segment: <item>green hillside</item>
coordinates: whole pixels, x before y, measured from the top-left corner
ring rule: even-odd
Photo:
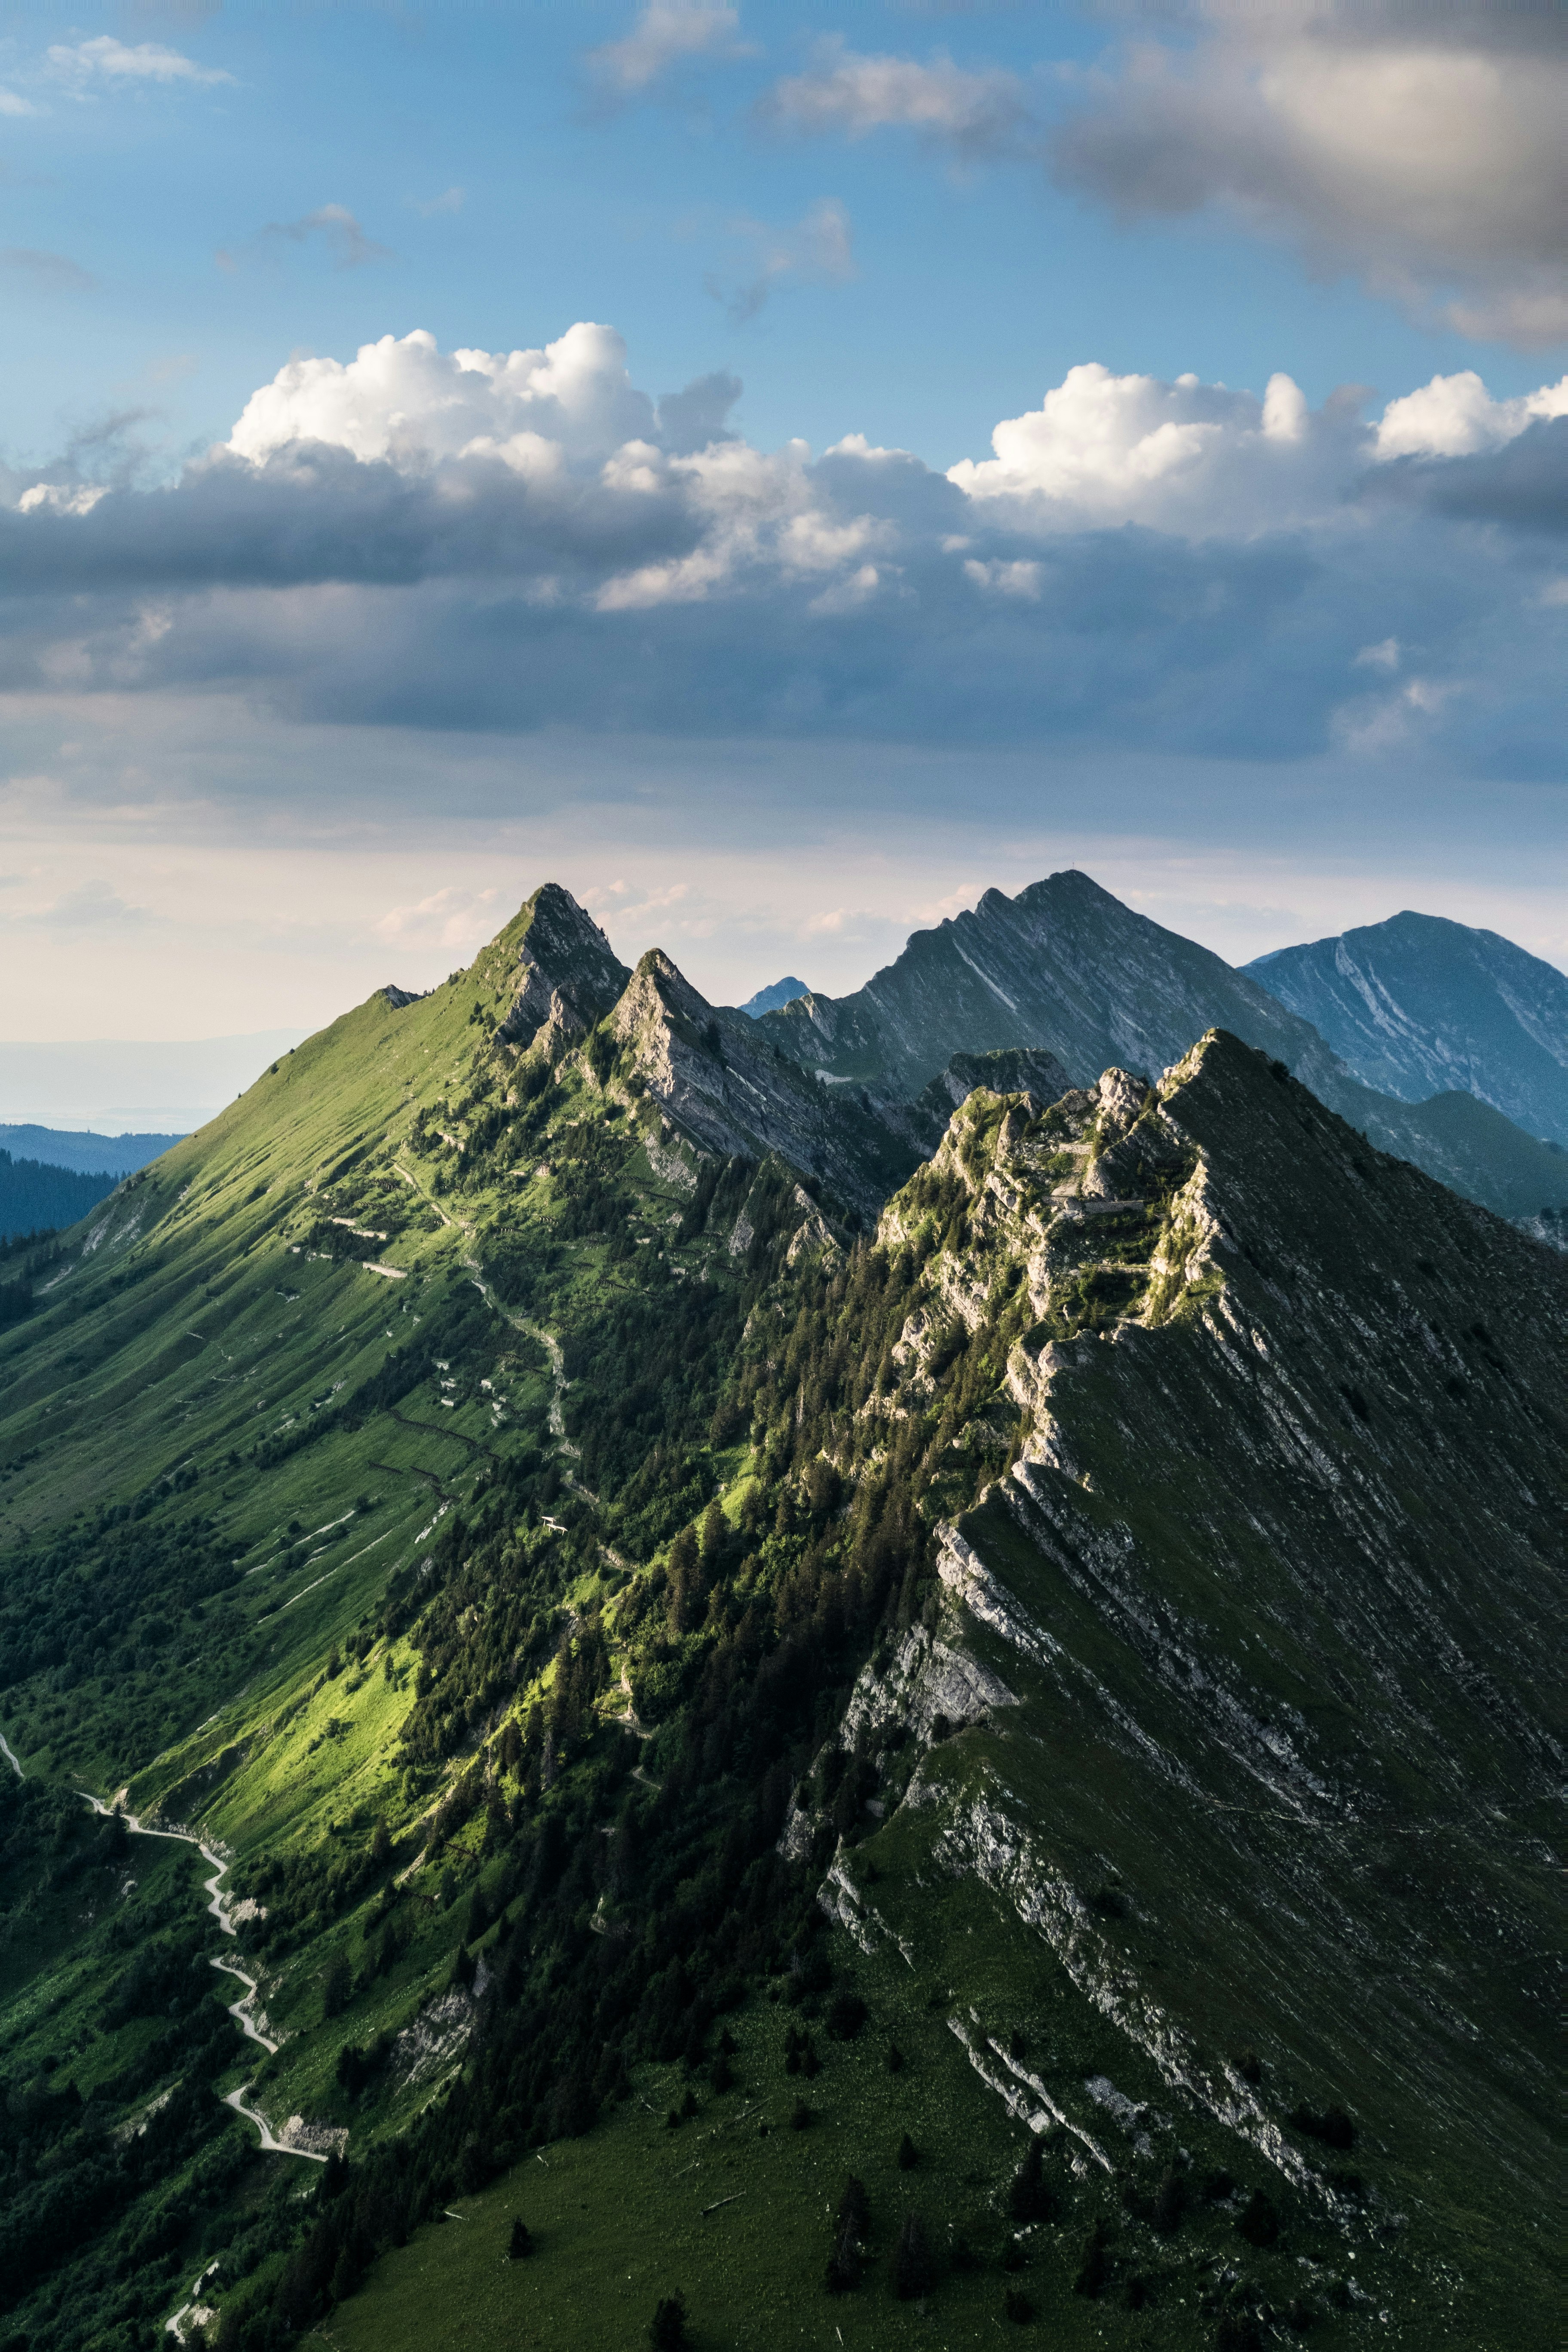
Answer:
[[[0,1338],[0,1727],[17,1769],[0,1786],[0,2069],[15,2128],[0,2179],[0,2347],[118,2352],[204,2334],[228,2352],[441,2345],[642,2345],[659,2300],[680,2294],[696,2346],[978,2341],[1017,2323],[1062,2344],[1512,2346],[1545,2339],[1554,1619],[1568,1466],[1568,1265],[1360,1137],[1247,1046],[1211,1034],[1153,1090],[1117,1072],[1081,1093],[971,1092],[917,1173],[868,1112],[829,1099],[655,957],[628,976],[564,893],[541,892],[474,965],[424,999],[378,992],[58,1240],[5,1260],[29,1311]]]

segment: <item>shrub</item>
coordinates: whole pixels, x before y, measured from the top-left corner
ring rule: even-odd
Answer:
[[[650,2352],[685,2352],[689,2341],[687,2330],[685,2303],[679,2291],[660,2300],[657,2304],[647,2332]]]
[[[1225,2201],[1235,2193],[1236,2184],[1232,2176],[1223,2168],[1215,2168],[1205,2174],[1201,2186],[1201,2193],[1205,2200],[1211,2203]]]
[[[1044,2147],[1039,2137],[1034,2137],[1013,2179],[1009,2189],[1009,2208],[1015,2221],[1028,2223],[1050,2219],[1052,2210],[1052,2198],[1044,2179]]]
[[[912,2212],[905,2217],[895,2249],[892,2266],[892,2283],[897,2297],[910,2301],[928,2294],[936,2283],[936,2267],[927,2237],[920,2217]]]
[[[1189,2185],[1184,2176],[1173,2170],[1168,2170],[1163,2177],[1154,2196],[1150,2218],[1154,2228],[1163,2234],[1171,2234],[1179,2228],[1185,2213],[1189,2198]]]
[[[847,2042],[855,2039],[862,2030],[868,2013],[866,2002],[855,1992],[841,1990],[834,1998],[826,2012],[827,2031],[836,2039]]]
[[[1254,2189],[1236,2223],[1237,2231],[1249,2245],[1260,2249],[1271,2246],[1279,2240],[1280,2229],[1279,2214],[1272,2202],[1261,2189]]]
[[[533,2251],[532,2240],[527,2226],[521,2217],[515,2217],[512,2223],[508,2250],[509,2260],[516,2261],[527,2258]]]
[[[1110,2263],[1106,2249],[1106,2228],[1102,2220],[1095,2224],[1085,2244],[1079,2270],[1074,2283],[1074,2293],[1093,2299],[1103,2292],[1110,2276]]]
[[[348,2005],[353,1991],[353,1970],[345,1956],[340,1953],[329,1963],[322,1980],[321,2012],[324,2020],[330,2020],[340,2014]]]
[[[1357,2130],[1353,2120],[1343,2107],[1336,2104],[1321,2112],[1316,2112],[1301,2102],[1291,2112],[1289,2120],[1300,2131],[1337,2150],[1349,2150],[1354,2144]]]

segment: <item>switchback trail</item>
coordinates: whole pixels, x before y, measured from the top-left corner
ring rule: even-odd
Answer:
[[[203,1884],[209,1899],[206,1906],[226,1936],[237,1937],[237,1929],[226,1913],[220,1882],[231,1865],[195,1833],[181,1830],[149,1828],[136,1816],[128,1812],[123,1815],[129,1833],[191,1843],[213,1867],[213,1875]],[[233,1961],[214,1958],[208,1965],[238,1979],[247,1989],[237,2001],[225,2005],[247,2036],[272,2055],[279,2047],[247,2013],[259,1996],[257,1981]],[[325,2156],[278,2140],[259,2111],[243,2104],[248,2083],[234,2092],[221,2095],[225,2103],[258,2127],[262,2149],[325,2163]],[[107,1818],[115,1809],[90,1792],[79,1791],[97,1814]]]

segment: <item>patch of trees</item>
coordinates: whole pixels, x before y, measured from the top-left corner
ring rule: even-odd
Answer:
[[[41,1232],[73,1225],[114,1190],[121,1179],[115,1174],[79,1172],[32,1159],[16,1157],[0,1148],[0,1237],[34,1240]]]

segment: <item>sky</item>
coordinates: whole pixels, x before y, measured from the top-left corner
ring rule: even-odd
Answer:
[[[659,943],[715,1001],[737,1001],[787,970],[829,991],[858,986],[917,927],[1068,864],[1234,961],[1414,907],[1495,929],[1568,968],[1568,19],[1557,6],[1174,0],[1090,6],[602,0],[489,6],[0,9],[0,1033],[26,1040],[211,1037],[316,1025],[386,980],[424,987],[463,963],[542,879],[561,879],[594,909],[625,959]]]

